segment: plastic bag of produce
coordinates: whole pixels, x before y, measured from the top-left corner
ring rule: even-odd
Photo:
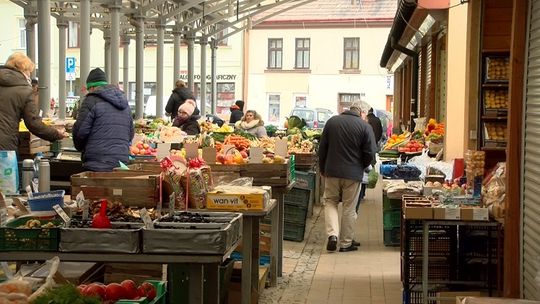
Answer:
[[[18,176],[19,178],[18,171],[17,156],[15,151],[0,151],[0,191],[8,195],[18,194],[18,187],[19,183]]]
[[[197,169],[188,169],[182,178],[182,184],[187,186],[185,188],[187,200],[187,204],[189,208],[200,209],[204,209],[206,206],[206,197],[208,190],[208,185],[203,172],[202,168]]]
[[[368,174],[368,181],[367,188],[372,189],[374,189],[376,186],[378,179],[379,176],[376,170],[372,169]]]

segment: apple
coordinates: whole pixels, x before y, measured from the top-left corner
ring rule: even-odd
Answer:
[[[140,150],[143,149],[144,149],[144,147],[142,143],[137,143],[136,147]]]
[[[131,146],[130,148],[131,154],[136,155],[139,153],[139,149],[137,147]]]
[[[240,155],[244,158],[248,158],[248,155],[246,151],[245,150],[241,150],[243,151],[240,151]]]
[[[143,282],[138,288],[138,292],[139,296],[143,297],[147,297],[149,301],[151,301],[156,297],[157,293],[155,286],[148,282]]]
[[[125,290],[125,295],[127,299],[135,299],[139,296],[138,293],[137,287],[134,281],[129,279],[121,282],[120,284]]]
[[[149,145],[145,143],[144,142],[143,147],[144,149],[148,149],[149,147]]]

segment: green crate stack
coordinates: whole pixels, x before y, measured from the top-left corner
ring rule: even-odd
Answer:
[[[384,233],[383,242],[385,246],[398,246],[400,243],[400,235],[401,213],[401,199],[393,199],[388,197],[386,193],[383,192],[383,223]]]
[[[288,240],[301,242],[304,238],[305,227],[308,208],[311,195],[311,190],[298,188],[293,188],[284,196],[284,210],[285,208],[284,217],[284,239]]]

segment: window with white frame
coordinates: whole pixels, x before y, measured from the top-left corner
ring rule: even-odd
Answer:
[[[68,48],[78,48],[79,46],[79,32],[80,28],[79,27],[79,23],[75,22],[69,21],[68,26]]]
[[[305,95],[295,95],[294,98],[294,106],[297,107],[303,108],[307,107],[307,96]]]
[[[344,38],[344,52],[343,69],[359,69],[359,38]]]
[[[278,94],[269,94],[268,97],[269,110],[268,113],[268,121],[271,122],[279,122],[280,116],[280,95]]]
[[[24,49],[26,48],[26,22],[24,18],[20,18],[18,19],[19,31],[19,48]]]
[[[279,38],[279,39],[270,38],[269,40],[268,38],[268,68],[271,69],[281,69],[282,67],[282,63],[283,43],[283,39]]]

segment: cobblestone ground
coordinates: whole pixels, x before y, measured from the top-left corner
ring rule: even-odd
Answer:
[[[267,288],[263,290],[259,299],[259,303],[264,304],[276,303],[283,304],[297,304],[304,303],[308,297],[309,290],[317,267],[325,239],[324,224],[324,217],[320,207],[315,207],[313,216],[308,220],[304,242],[300,243],[285,241],[284,248],[284,268],[283,277],[278,279],[278,286],[273,288]]]

